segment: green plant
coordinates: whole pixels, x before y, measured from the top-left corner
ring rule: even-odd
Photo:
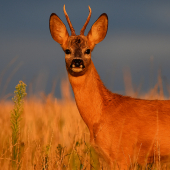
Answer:
[[[11,120],[12,138],[12,167],[16,169],[17,167],[17,163],[21,162],[20,161],[20,149],[21,149],[19,144],[20,126],[21,116],[23,112],[23,106],[24,100],[23,100],[26,95],[26,84],[25,84],[21,81],[19,81],[19,83],[15,88],[16,90],[14,92],[15,95],[13,99],[12,99],[14,103],[14,108],[11,112]]]

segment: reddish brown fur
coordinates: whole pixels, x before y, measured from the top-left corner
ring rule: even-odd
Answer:
[[[103,157],[111,164],[116,162],[117,163],[124,167],[130,166],[133,162],[137,162],[142,165],[148,162],[153,162],[155,157],[158,161],[158,153],[160,149],[161,160],[170,155],[170,135],[169,131],[170,127],[170,101],[148,100],[142,100],[124,96],[112,93],[105,88],[98,75],[92,63],[91,73],[83,75],[85,76],[81,78],[80,84],[78,84],[76,79],[69,75],[69,79],[72,86],[74,92],[77,105],[81,115],[83,119],[89,128],[90,131],[91,141],[94,147],[99,153]]]
[[[103,40],[106,34],[107,30],[104,29],[108,26],[105,25],[106,21],[102,23],[104,26],[100,25],[100,17],[93,25],[87,36],[81,35],[86,43],[86,47],[80,47],[82,53],[80,58],[84,61],[85,69],[80,73],[73,74],[70,70],[70,66],[71,60],[75,58],[74,53],[76,49],[75,45],[70,45],[72,41],[78,38],[80,36],[70,36],[63,39],[63,45],[60,38],[53,36],[55,33],[54,27],[58,28],[58,25],[53,26],[53,22],[56,18],[51,17],[50,22],[52,35],[55,40],[60,43],[64,50],[68,48],[72,51],[68,57],[66,54],[66,67],[68,72],[68,76],[75,96],[76,103],[80,113],[90,132],[90,139],[91,143],[99,154],[110,164],[111,168],[115,165],[121,169],[124,169],[137,163],[143,165],[161,160],[163,162],[169,161],[168,158],[170,154],[170,101],[150,100],[141,100],[112,93],[105,88],[99,76],[91,59],[83,53],[88,48],[93,49],[95,44]],[[94,37],[95,33],[102,28],[103,30],[100,37]],[[99,29],[95,27],[95,25],[99,25]]]

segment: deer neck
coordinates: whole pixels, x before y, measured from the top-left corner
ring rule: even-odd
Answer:
[[[76,103],[79,111],[84,121],[90,130],[93,125],[93,124],[98,122],[100,118],[102,110],[103,104],[102,106],[103,96],[102,98],[103,91],[107,91],[104,86],[98,74],[92,61],[89,67],[87,72],[83,75],[78,77],[74,77],[69,74],[68,73],[69,80],[71,84],[75,97]]]

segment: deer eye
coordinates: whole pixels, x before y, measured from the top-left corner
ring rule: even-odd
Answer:
[[[90,49],[87,49],[85,52],[85,54],[90,54]]]
[[[71,54],[71,51],[68,49],[66,49],[65,52],[67,54]]]

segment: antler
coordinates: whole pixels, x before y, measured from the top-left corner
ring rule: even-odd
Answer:
[[[91,10],[90,6],[88,6],[89,10],[89,14],[87,19],[83,27],[80,32],[80,35],[84,35],[84,30],[85,32],[86,27],[88,24],[90,20],[91,14],[92,13]]]
[[[75,34],[76,36],[75,31],[72,25],[67,13],[65,9],[65,5],[64,3],[63,9],[66,19],[69,25],[71,31],[71,35],[75,36]]]

